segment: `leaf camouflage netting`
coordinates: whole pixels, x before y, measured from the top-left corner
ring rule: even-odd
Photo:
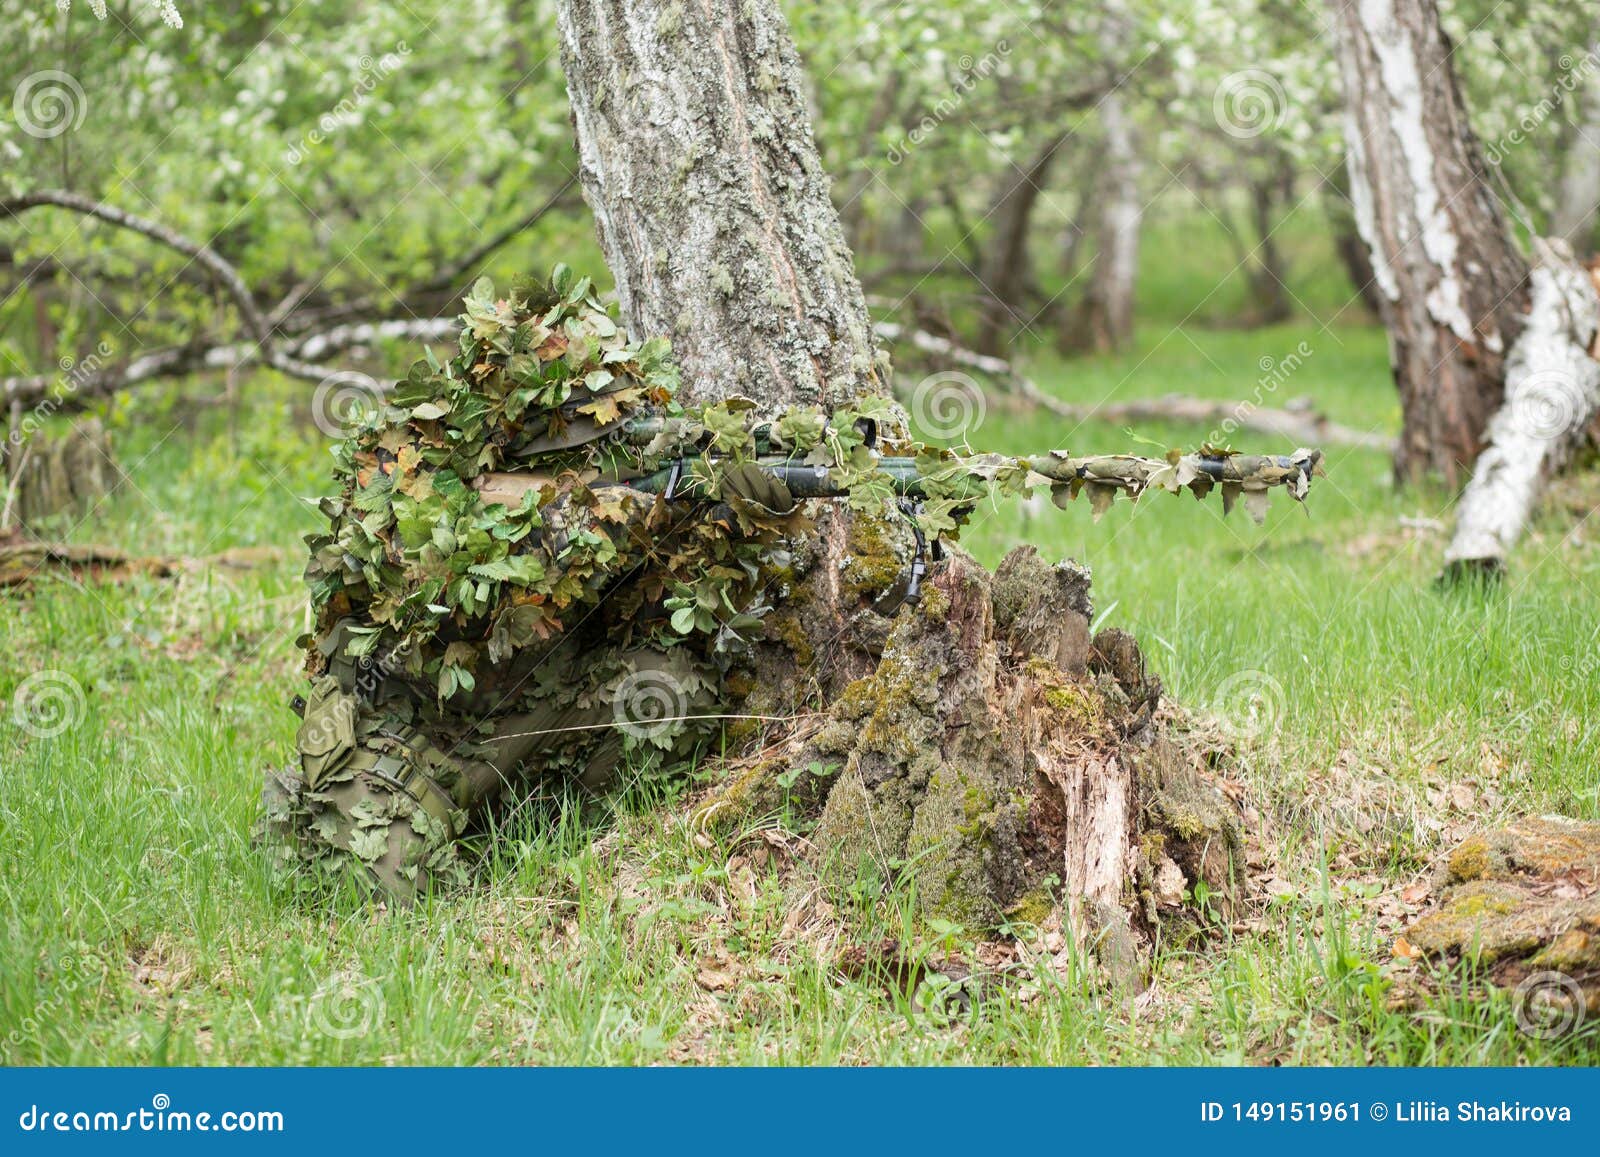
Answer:
[[[304,639],[312,685],[297,743],[300,767],[268,776],[266,829],[279,834],[287,863],[364,864],[393,890],[461,874],[451,846],[478,808],[526,789],[529,775],[566,774],[599,786],[625,751],[683,757],[707,737],[722,673],[756,636],[771,605],[788,593],[790,543],[810,526],[801,498],[842,497],[857,509],[881,511],[895,501],[925,539],[952,538],[978,502],[1047,485],[1060,503],[1087,489],[1097,515],[1119,491],[1134,497],[1151,487],[1204,494],[1216,485],[1259,515],[1269,486],[1303,497],[1318,455],[1250,459],[1208,449],[1164,458],[960,455],[910,440],[901,408],[885,397],[867,395],[830,412],[798,405],[770,419],[741,397],[687,411],[676,399],[679,376],[664,338],[632,343],[597,299],[589,282],[558,266],[548,282],[520,282],[502,299],[481,279],[466,300],[458,355],[442,364],[429,352],[335,452],[340,493],[319,503],[330,529],[308,537],[315,631]]]
[[[320,504],[332,528],[308,539],[313,556],[306,572],[321,634],[354,615],[347,653],[401,655],[399,671],[433,678],[441,701],[473,688],[482,663],[499,664],[525,648],[540,647],[580,623],[602,627],[613,644],[671,646],[697,639],[719,652],[734,647],[764,612],[763,591],[783,569],[783,538],[804,528],[803,514],[747,467],[757,454],[778,451],[828,469],[831,482],[855,504],[870,505],[893,495],[862,430],[901,424],[894,404],[870,397],[830,414],[799,406],[759,429],[754,404],[735,398],[688,413],[674,400],[679,377],[663,338],[633,344],[595,297],[590,283],[559,266],[548,284],[520,283],[503,299],[482,279],[468,296],[457,358],[418,361],[372,417],[335,449],[341,494]],[[715,505],[678,503],[622,486],[688,454],[684,485]],[[947,494],[928,497],[922,518],[946,534],[983,491],[968,478],[951,478]],[[924,449],[903,439],[877,448],[915,454]],[[502,494],[506,471],[516,475],[521,494]],[[647,443],[638,436],[644,419],[660,419]]]

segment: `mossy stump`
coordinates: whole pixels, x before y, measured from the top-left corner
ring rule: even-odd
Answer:
[[[1404,934],[1405,941],[1430,964],[1446,966],[1462,963],[1500,986],[1516,989],[1531,984],[1539,988],[1538,1000],[1571,1005],[1564,1011],[1574,1016],[1600,1016],[1600,824],[1556,816],[1530,816],[1502,828],[1472,835],[1452,852],[1444,864],[1431,906]]]
[[[1090,572],[1068,561],[1050,566],[1030,546],[1014,550],[992,574],[958,550],[933,567],[922,598],[857,635],[845,665],[850,677],[806,667],[826,707],[793,737],[737,768],[699,815],[713,827],[748,821],[783,804],[808,806],[817,819],[812,842],[827,877],[838,882],[910,880],[920,914],[984,932],[1010,924],[1042,924],[1056,913],[1082,952],[1122,979],[1138,981],[1159,930],[1169,942],[1230,909],[1239,890],[1240,812],[1168,736],[1159,680],[1148,674],[1132,636],[1110,629],[1091,639]],[[797,619],[818,654],[852,621],[837,596],[812,594],[828,614]],[[846,575],[848,565],[822,569]]]

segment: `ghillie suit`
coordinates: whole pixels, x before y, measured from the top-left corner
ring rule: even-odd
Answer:
[[[688,414],[673,400],[678,378],[663,340],[632,344],[593,297],[589,283],[559,268],[549,284],[520,284],[501,300],[485,280],[468,297],[458,357],[418,362],[379,411],[336,449],[341,495],[322,501],[330,532],[313,536],[307,576],[318,620],[306,644],[312,685],[298,738],[299,768],[269,777],[266,822],[285,861],[358,869],[401,897],[461,874],[454,841],[497,805],[524,799],[537,776],[568,775],[599,791],[622,763],[684,758],[716,732],[728,674],[771,630],[770,613],[790,590],[797,570],[789,549],[813,527],[798,498],[840,496],[891,539],[892,573],[874,581],[882,615],[913,598],[939,538],[950,539],[980,501],[1046,484],[1062,502],[1087,489],[1097,515],[1118,491],[1136,496],[1148,487],[1245,497],[1254,514],[1271,485],[1303,497],[1317,456],[1251,460],[1214,452],[1157,459],[961,457],[909,441],[897,406],[871,396],[828,414],[798,406],[766,421],[746,399],[729,399]]]
[[[681,448],[677,430],[646,447],[623,435],[633,418],[682,418],[673,396],[678,377],[662,340],[632,345],[592,295],[590,284],[559,268],[549,284],[518,285],[502,300],[482,281],[467,300],[459,357],[418,362],[378,412],[335,450],[341,493],[320,503],[331,530],[311,537],[307,572],[317,624],[305,643],[312,682],[297,740],[300,767],[268,776],[265,825],[281,860],[337,868],[354,866],[400,896],[461,875],[454,841],[495,806],[525,798],[535,777],[568,774],[596,791],[608,785],[625,756],[636,763],[686,757],[713,732],[721,677],[769,609],[765,597],[788,564],[785,540],[807,522],[782,484],[736,460],[754,422],[749,408],[736,400],[698,415],[723,458],[696,471],[698,498],[677,501],[627,486]],[[852,453],[877,410],[822,415],[796,410],[779,423],[796,451],[823,453],[845,482]],[[872,477],[862,476],[863,502],[873,502]]]

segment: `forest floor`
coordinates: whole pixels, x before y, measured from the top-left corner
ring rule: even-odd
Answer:
[[[55,1064],[886,1063],[925,1064],[1600,1063],[1600,1024],[1551,1041],[1519,1033],[1507,995],[1469,1000],[1453,977],[1426,1008],[1392,1008],[1396,940],[1441,855],[1472,829],[1530,811],[1600,818],[1599,538],[1592,493],[1555,499],[1516,554],[1503,591],[1442,593],[1432,587],[1451,510],[1444,491],[1394,492],[1383,453],[1334,448],[1306,511],[1279,499],[1259,529],[1240,512],[1158,496],[1091,522],[1087,508],[984,510],[962,542],[989,563],[1023,540],[1093,567],[1097,622],[1133,630],[1176,703],[1202,720],[1237,715],[1241,681],[1255,691],[1233,775],[1263,820],[1274,870],[1268,904],[1200,946],[1160,954],[1151,989],[1136,998],[1101,991],[1086,970],[1031,967],[1037,933],[975,945],[967,928],[917,925],[901,892],[860,902],[853,942],[895,938],[911,956],[1000,956],[1019,977],[968,1008],[840,967],[840,943],[817,932],[822,906],[798,921],[779,883],[799,822],[784,815],[719,842],[696,838],[682,818],[695,782],[653,781],[599,808],[556,799],[501,833],[474,889],[405,914],[309,905],[275,887],[250,843],[263,767],[290,757],[305,615],[299,538],[319,521],[305,501],[327,485],[326,444],[306,422],[303,391],[251,390],[246,413],[176,402],[117,433],[126,486],[67,536],[148,554],[200,557],[250,548],[243,561],[103,584],[54,579],[0,595],[0,703],[22,684],[61,691],[71,726],[44,738],[0,720],[0,1061]],[[1264,401],[1308,395],[1334,420],[1392,433],[1399,421],[1381,330],[1351,314],[1246,332],[1207,328],[1181,312],[1143,326],[1137,351],[1123,356],[1031,365],[1043,388],[1078,402],[1177,391],[1236,401],[1298,349],[1300,363]],[[994,407],[968,436],[988,449],[1129,449],[1127,431]],[[1207,430],[1146,427],[1139,437],[1192,446]],[[1238,448],[1289,450],[1240,432]]]

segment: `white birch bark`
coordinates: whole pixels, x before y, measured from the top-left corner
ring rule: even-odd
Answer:
[[[1505,403],[1488,424],[1489,447],[1481,456],[1458,506],[1456,526],[1446,554],[1446,569],[1498,571],[1528,522],[1545,481],[1564,466],[1583,438],[1600,403],[1600,365],[1590,355],[1600,317],[1600,299],[1589,276],[1549,243],[1538,243],[1541,260],[1532,272],[1532,304],[1521,334],[1506,362]]]

